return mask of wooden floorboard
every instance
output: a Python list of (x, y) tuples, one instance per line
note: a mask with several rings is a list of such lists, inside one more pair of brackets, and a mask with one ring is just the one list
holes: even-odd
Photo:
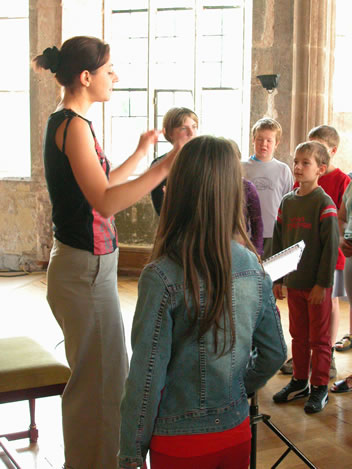
[[(338, 395), (329, 393), (329, 402), (323, 412), (315, 415), (306, 415), (303, 410), (304, 400), (278, 405), (272, 401), (272, 395), (288, 382), (290, 378), (278, 372), (258, 394), (259, 412), (270, 415), (273, 423), (320, 469), (352, 468), (352, 393)], [(46, 283), (45, 274), (32, 274), (24, 277), (0, 278), (1, 309), (0, 314), (1, 323), (0, 337), (27, 335), (35, 339), (63, 360), (65, 361), (62, 334), (51, 313), (46, 301)], [(37, 422), (39, 430), (38, 444), (29, 445), (28, 440), (20, 440), (13, 442), (25, 463), (24, 469), (40, 469), (61, 468), (63, 461), (63, 451), (60, 404), (60, 398), (56, 396), (37, 400)], [(286, 449), (285, 445), (262, 421), (257, 424), (258, 433), (257, 448), (257, 469), (269, 469)], [(137, 280), (131, 277), (119, 277), (119, 290), (125, 326), (129, 355), (131, 354), (130, 343), (130, 333), (137, 293)], [(26, 402), (0, 405), (0, 433), (23, 430), (28, 425), (28, 406)], [(339, 379), (348, 373), (352, 372), (352, 350), (344, 353), (335, 353)], [(299, 469), (307, 467), (294, 453), (290, 453), (278, 467), (282, 469)], [(290, 339), (288, 331), (288, 319), (286, 302), (282, 300), (279, 304), (285, 337), (290, 351)], [(341, 318), (339, 332), (341, 336), (348, 330), (348, 302), (341, 301)], [(0, 450), (0, 469), (13, 467), (4, 454)]]

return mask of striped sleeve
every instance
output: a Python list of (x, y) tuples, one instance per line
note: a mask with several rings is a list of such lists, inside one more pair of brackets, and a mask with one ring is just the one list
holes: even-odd
[(324, 218), (333, 217), (337, 217), (337, 210), (335, 205), (326, 205), (322, 210), (320, 214), (320, 220), (321, 222)]

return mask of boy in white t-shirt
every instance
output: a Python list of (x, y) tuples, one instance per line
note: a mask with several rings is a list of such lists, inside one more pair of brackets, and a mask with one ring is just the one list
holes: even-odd
[(292, 173), (288, 165), (274, 158), (274, 153), (280, 141), (282, 133), (281, 125), (275, 120), (271, 118), (265, 117), (255, 123), (252, 130), (254, 153), (249, 160), (243, 163), (244, 175), (248, 179), (256, 186), (260, 200), (263, 223), (264, 250), (263, 259), (265, 259), (271, 255), (273, 230), (279, 206), (282, 199), (285, 194), (292, 190), (293, 186), (293, 178)]

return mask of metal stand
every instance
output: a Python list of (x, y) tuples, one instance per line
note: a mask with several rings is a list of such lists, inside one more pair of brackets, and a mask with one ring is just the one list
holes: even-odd
[(318, 469), (286, 436), (270, 421), (271, 416), (264, 414), (259, 414), (258, 400), (256, 392), (251, 398), (250, 405), (250, 421), (252, 434), (251, 445), (250, 469), (256, 469), (257, 438), (257, 422), (263, 421), (288, 447), (287, 449), (279, 458), (271, 468), (271, 469), (275, 469), (283, 460), (287, 456), (291, 450), (311, 469)]

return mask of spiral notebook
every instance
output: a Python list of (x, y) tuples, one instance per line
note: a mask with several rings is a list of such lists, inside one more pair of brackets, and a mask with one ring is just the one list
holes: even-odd
[(302, 255), (305, 245), (304, 241), (303, 240), (270, 257), (263, 262), (263, 267), (265, 271), (269, 274), (273, 282), (283, 277), (293, 271), (297, 270), (297, 267)]

